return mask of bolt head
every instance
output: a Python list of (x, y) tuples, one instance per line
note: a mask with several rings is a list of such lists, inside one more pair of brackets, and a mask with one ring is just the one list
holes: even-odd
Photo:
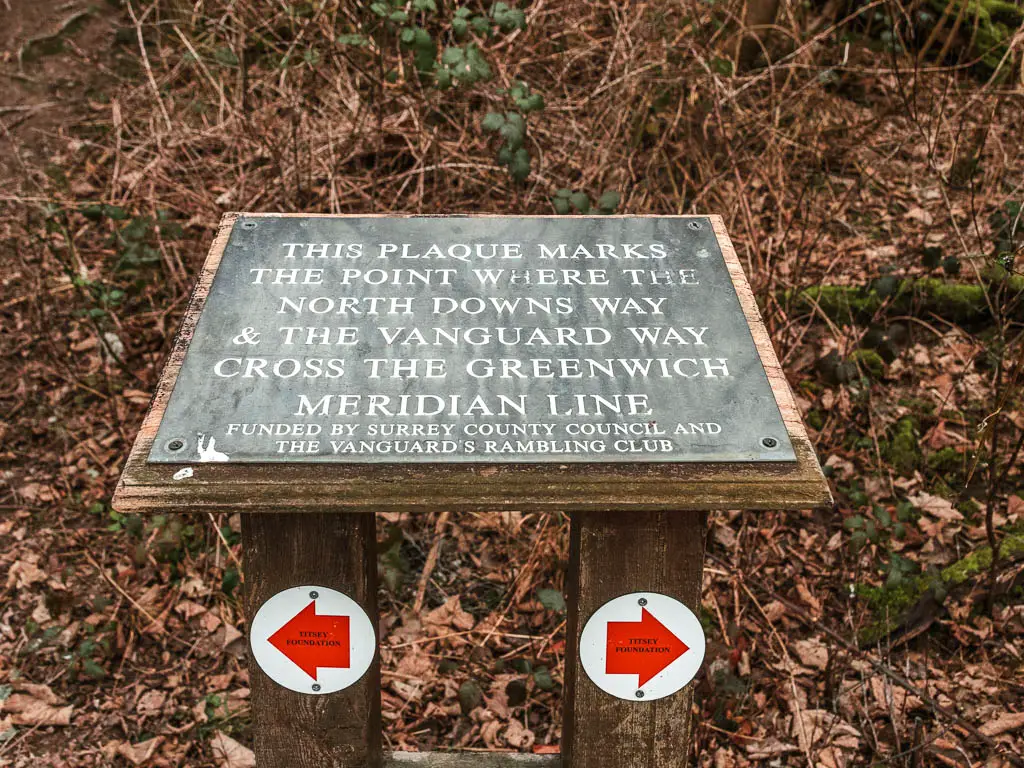
[(310, 598), (315, 600), (319, 597), (319, 593), (316, 591), (311, 591), (309, 594)]

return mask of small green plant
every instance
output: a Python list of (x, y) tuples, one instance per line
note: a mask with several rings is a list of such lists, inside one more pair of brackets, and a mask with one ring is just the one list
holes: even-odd
[[(368, 7), (373, 19), (362, 26), (367, 32), (346, 32), (335, 38), (338, 44), (346, 47), (367, 49), (372, 46), (382, 52), (390, 35), (397, 36), (401, 50), (411, 53), (415, 70), (421, 82), (432, 82), (438, 89), (446, 90), (456, 85), (467, 85), (491, 79), (492, 70), (479, 48), (479, 41), (526, 28), (526, 18), (523, 12), (503, 2), (495, 2), (487, 13), (474, 13), (469, 7), (459, 7), (449, 16), (440, 12), (436, 0), (412, 0), (411, 5), (403, 0), (377, 0)], [(441, 43), (446, 44), (438, 59)]]
[(588, 195), (584, 192), (564, 188), (557, 190), (552, 199), (552, 204), (557, 214), (565, 215), (575, 211), (581, 214), (587, 214), (594, 209), (601, 214), (610, 214), (614, 212), (621, 200), (621, 196), (617, 191), (611, 190), (606, 191), (593, 203)]
[[(336, 43), (343, 47), (375, 53), (387, 82), (398, 82), (399, 72), (384, 62), (385, 53), (396, 37), (400, 50), (412, 56), (412, 69), (420, 83), (444, 91), (489, 81), (494, 73), (481, 49), (481, 44), (499, 35), (509, 35), (526, 28), (526, 17), (523, 11), (501, 1), (493, 3), (488, 11), (481, 13), (464, 6), (447, 13), (439, 9), (437, 0), (377, 0), (369, 6), (370, 17), (355, 30), (347, 31), (336, 38)], [(503, 143), (498, 153), (498, 161), (507, 168), (514, 182), (523, 182), (529, 176), (531, 159), (526, 147), (526, 115), (544, 108), (542, 94), (531, 92), (528, 85), (518, 82), (506, 92), (499, 90), (513, 102), (515, 109), (505, 113), (490, 112), (483, 120), (483, 129), (501, 134)]]
[(908, 502), (901, 502), (894, 510), (895, 514), (885, 507), (878, 505), (873, 506), (870, 516), (858, 514), (847, 517), (843, 523), (844, 527), (850, 534), (849, 545), (852, 553), (857, 554), (870, 544), (876, 546), (882, 558), (880, 568), (886, 575), (886, 586), (892, 588), (901, 584), (905, 577), (918, 573), (918, 565), (893, 551), (892, 541), (905, 539), (908, 523), (913, 519), (913, 506)]
[(515, 182), (522, 183), (529, 175), (531, 164), (531, 157), (525, 145), (527, 134), (527, 115), (544, 109), (544, 101), (541, 94), (531, 92), (529, 85), (519, 80), (509, 90), (500, 89), (497, 93), (508, 97), (518, 109), (508, 111), (503, 114), (499, 112), (489, 112), (481, 122), (481, 126), (485, 131), (497, 134), (502, 140), (502, 144), (498, 152), (497, 161), (508, 168), (509, 174)]

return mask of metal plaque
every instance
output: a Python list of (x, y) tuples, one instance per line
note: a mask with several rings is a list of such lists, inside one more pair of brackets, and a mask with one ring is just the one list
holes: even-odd
[(795, 456), (709, 218), (519, 217), (250, 217), (236, 220), (149, 456), (149, 462), (531, 463), (795, 461)]

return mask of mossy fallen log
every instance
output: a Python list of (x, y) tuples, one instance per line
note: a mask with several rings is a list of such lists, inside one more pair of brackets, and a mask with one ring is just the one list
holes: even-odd
[[(910, 629), (939, 615), (950, 592), (987, 573), (992, 565), (992, 548), (985, 544), (935, 574), (924, 574), (911, 579), (904, 579), (898, 586), (860, 587), (857, 592), (868, 600), (874, 620), (858, 634), (861, 646), (873, 644), (901, 630)], [(1024, 558), (1024, 528), (1017, 528), (1003, 535), (999, 544), (1000, 562), (1008, 563)]]
[(784, 294), (784, 298), (798, 310), (813, 311), (816, 307), (835, 322), (847, 324), (868, 322), (882, 311), (886, 315), (937, 316), (956, 324), (967, 325), (991, 322), (993, 318), (990, 299), (1008, 308), (1013, 319), (1024, 320), (1024, 276), (1016, 275), (983, 284), (970, 284), (953, 282), (933, 277), (912, 279), (884, 278), (873, 281), (869, 286), (846, 286), (822, 285)]

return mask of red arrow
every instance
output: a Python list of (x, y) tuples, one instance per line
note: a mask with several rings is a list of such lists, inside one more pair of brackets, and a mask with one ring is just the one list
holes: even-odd
[(640, 622), (607, 622), (606, 674), (639, 674), (638, 688), (644, 685), (689, 650), (687, 645), (644, 608), (642, 608), (642, 617)]
[(268, 638), (269, 642), (315, 681), (318, 667), (350, 668), (350, 616), (321, 616), (316, 614), (315, 599)]

